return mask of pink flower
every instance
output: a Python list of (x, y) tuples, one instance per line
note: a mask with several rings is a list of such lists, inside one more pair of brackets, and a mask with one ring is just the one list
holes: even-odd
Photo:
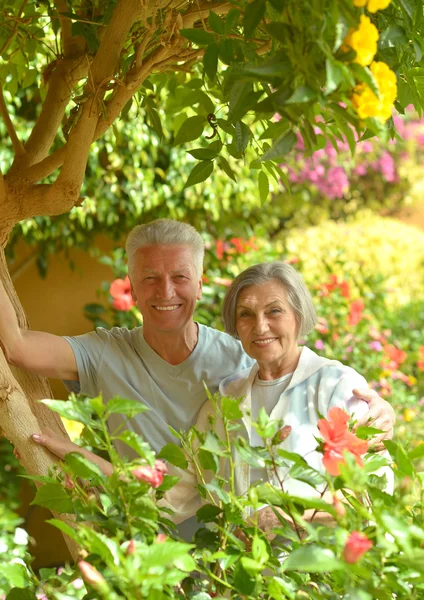
[(315, 343), (315, 348), (319, 350), (324, 350), (325, 346), (324, 342), (320, 339), (318, 339)]
[(146, 466), (142, 466), (138, 467), (131, 472), (137, 480), (146, 482), (156, 489), (162, 484), (163, 479), (164, 475), (167, 471), (166, 464), (159, 460), (156, 460), (154, 467)]
[(160, 533), (156, 536), (155, 543), (161, 544), (159, 543), (164, 543), (167, 539), (167, 538), (166, 534), (162, 533)]
[(135, 304), (132, 298), (131, 289), (131, 285), (128, 275), (124, 280), (119, 278), (112, 282), (110, 289), (110, 294), (114, 300), (113, 301), (113, 306), (116, 310), (125, 311), (129, 311)]
[(346, 542), (343, 553), (343, 557), (346, 562), (351, 564), (356, 562), (361, 559), (364, 554), (373, 546), (373, 542), (367, 538), (367, 536), (357, 531), (353, 531), (350, 535)]
[(375, 351), (381, 351), (383, 347), (380, 341), (375, 340), (375, 341), (370, 342), (369, 345), (370, 348)]
[(133, 555), (136, 551), (136, 545), (134, 540), (132, 539), (131, 539), (127, 547), (126, 551), (126, 555)]
[(71, 585), (75, 588), (73, 589), (79, 590), (83, 588), (84, 583), (82, 578), (77, 578), (71, 582)]
[(349, 189), (349, 180), (345, 171), (340, 165), (336, 167), (331, 167), (328, 171), (325, 178), (323, 179), (318, 187), (321, 193), (331, 199), (342, 198)]
[(384, 151), (379, 161), (379, 164), (381, 172), (387, 182), (395, 182), (397, 179), (397, 174), (395, 164), (393, 158), (389, 153), (390, 152)]

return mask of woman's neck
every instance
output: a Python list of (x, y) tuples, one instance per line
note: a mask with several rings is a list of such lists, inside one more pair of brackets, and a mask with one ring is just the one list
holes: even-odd
[(300, 348), (296, 347), (296, 351), (288, 357), (283, 357), (279, 360), (267, 362), (259, 362), (258, 360), (259, 368), (258, 375), (260, 380), (273, 380), (278, 379), (290, 373), (294, 372), (298, 364), (300, 358), (301, 350)]

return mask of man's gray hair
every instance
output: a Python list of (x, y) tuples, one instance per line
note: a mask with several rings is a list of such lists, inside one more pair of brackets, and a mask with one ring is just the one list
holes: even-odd
[(298, 337), (308, 334), (315, 326), (317, 319), (311, 296), (300, 275), (294, 268), (285, 262), (277, 261), (269, 263), (262, 263), (249, 267), (237, 276), (228, 289), (223, 303), (222, 314), (226, 332), (238, 339), (236, 327), (236, 312), (238, 297), (240, 293), (244, 288), (255, 285), (260, 285), (272, 281), (279, 282), (286, 291), (288, 301), (294, 312), (298, 327)]
[(126, 243), (126, 249), (129, 273), (132, 272), (135, 255), (138, 249), (145, 246), (162, 245), (182, 245), (189, 246), (192, 250), (193, 261), (196, 269), (197, 275), (201, 278), (203, 271), (204, 247), (204, 243), (200, 235), (193, 226), (182, 222), (170, 219), (158, 219), (149, 223), (136, 226), (129, 234)]

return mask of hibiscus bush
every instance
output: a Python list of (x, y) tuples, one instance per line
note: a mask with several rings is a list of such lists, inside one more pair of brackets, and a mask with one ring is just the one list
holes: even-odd
[[(0, 589), (7, 599), (92, 598), (115, 599), (188, 598), (203, 600), (219, 597), (273, 600), (307, 598), (313, 599), (378, 598), (418, 599), (423, 595), (424, 529), (422, 505), (422, 481), (415, 466), (424, 454), (424, 445), (409, 452), (395, 442), (386, 443), (396, 467), (389, 460), (369, 450), (368, 439), (374, 430), (363, 427), (354, 434), (348, 431), (348, 416), (336, 407), (318, 423), (318, 451), (323, 454), (323, 470), (314, 470), (303, 458), (284, 449), (291, 430), (260, 411), (256, 427), (265, 447), (250, 448), (240, 431), (240, 408), (238, 399), (212, 397), (210, 431), (191, 430), (177, 435), (180, 445), (168, 444), (157, 459), (142, 438), (125, 430), (109, 435), (105, 419), (116, 410), (130, 418), (145, 409), (137, 402), (116, 398), (105, 407), (101, 398), (84, 399), (72, 397), (68, 402), (46, 400), (51, 409), (84, 424), (83, 441), (108, 455), (114, 466), (114, 475), (107, 477), (78, 453), (70, 453), (56, 471), (43, 479), (34, 501), (59, 513), (74, 514), (76, 521), (74, 528), (55, 518), (50, 521), (80, 545), (80, 557), (76, 564), (57, 571), (49, 568), (34, 574), (29, 564), (23, 568), (26, 576), (18, 582), (3, 568), (9, 557), (2, 555), (0, 561), (5, 577)], [(169, 508), (160, 508), (157, 503), (178, 479), (168, 474), (163, 460), (183, 470), (190, 466), (197, 474), (197, 489), (204, 502), (196, 514), (201, 525), (190, 544), (176, 539)], [(274, 484), (258, 483), (241, 495), (236, 492), (234, 452), (251, 467), (267, 467)], [(304, 498), (291, 495), (284, 487), (288, 478), (308, 484), (310, 493)], [(131, 461), (122, 460), (113, 448), (114, 438), (125, 442), (138, 457)], [(277, 526), (264, 533), (260, 526), (264, 508), (276, 515)], [(393, 495), (384, 491), (393, 476), (396, 482)], [(324, 512), (334, 522), (330, 528), (322, 522)], [(222, 435), (217, 435), (215, 422), (223, 424)]]

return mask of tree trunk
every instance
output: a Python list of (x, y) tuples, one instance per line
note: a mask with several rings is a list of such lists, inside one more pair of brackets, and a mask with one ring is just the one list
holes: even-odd
[[(28, 474), (33, 475), (47, 475), (50, 469), (57, 463), (57, 459), (48, 451), (31, 440), (29, 434), (38, 432), (41, 426), (47, 427), (68, 437), (67, 433), (59, 416), (37, 400), (51, 397), (51, 390), (46, 380), (30, 373), (9, 366), (0, 347), (0, 421), (2, 434), (12, 443), (19, 453), (21, 463)], [(28, 323), (15, 291), (8, 272), (3, 248), (0, 248), (0, 277), (10, 298), (18, 316), (19, 323), (22, 328), (28, 327)], [(78, 549), (73, 539), (65, 538), (73, 559), (77, 559)]]

